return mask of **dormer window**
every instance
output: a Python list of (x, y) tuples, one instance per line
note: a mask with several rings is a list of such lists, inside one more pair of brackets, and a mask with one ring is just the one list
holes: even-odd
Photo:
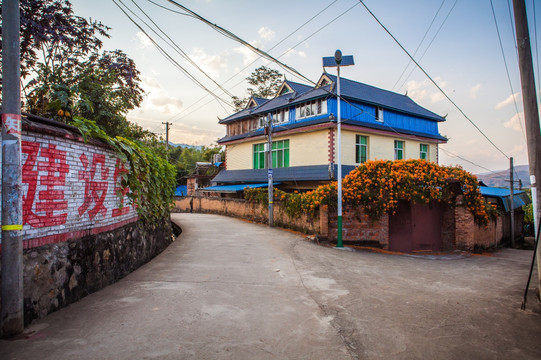
[(383, 108), (378, 106), (377, 108), (376, 106), (375, 120), (379, 122), (383, 122), (384, 120), (384, 115)]
[(273, 115), (273, 124), (277, 124), (289, 122), (289, 110), (288, 108), (284, 108), (284, 109), (277, 110), (273, 112), (272, 117)]
[(327, 104), (326, 99), (318, 99), (296, 105), (296, 120), (315, 116), (327, 113)]

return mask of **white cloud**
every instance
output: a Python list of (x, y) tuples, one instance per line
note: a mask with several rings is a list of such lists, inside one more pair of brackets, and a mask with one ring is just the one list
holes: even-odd
[[(240, 54), (244, 57), (243, 64), (247, 65), (254, 61), (258, 58), (258, 55), (251, 50), (245, 46), (241, 46), (233, 49), (235, 52)], [(254, 41), (250, 42), (251, 45), (257, 48), (261, 45), (261, 41)]]
[(218, 77), (221, 71), (227, 68), (227, 64), (225, 58), (219, 55), (210, 55), (206, 53), (203, 49), (199, 48), (195, 48), (191, 54), (189, 54), (190, 58), (212, 78)]
[(286, 57), (290, 57), (294, 55), (296, 55), (300, 57), (306, 57), (306, 53), (303, 51), (298, 51), (292, 48), (288, 48), (287, 52), (286, 53)]
[(514, 99), (518, 100), (518, 96), (521, 94), (517, 92), (517, 93), (512, 94), (507, 98), (499, 103), (495, 106), (495, 109), (501, 109), (508, 105), (512, 104), (514, 101)]
[[(426, 98), (429, 98), (432, 104), (442, 101), (445, 97), (439, 90), (435, 89), (433, 84), (427, 80), (421, 82), (413, 80), (411, 80), (406, 83), (406, 89), (409, 97), (418, 102)], [(443, 89), (446, 87), (447, 83), (446, 81), (442, 81), (441, 78), (435, 78), (436, 83)]]
[(519, 114), (515, 114), (512, 118), (504, 123), (504, 128), (509, 128), (516, 131), (522, 131), (521, 124), (524, 120), (524, 114), (525, 113), (521, 112)]
[(160, 112), (170, 113), (173, 111), (178, 111), (182, 108), (183, 104), (181, 100), (177, 98), (162, 94), (158, 92), (159, 93), (150, 94), (149, 99), (150, 103), (155, 106), (163, 110)]
[(145, 88), (152, 88), (157, 89), (161, 88), (161, 87), (157, 79), (155, 78), (143, 75), (141, 75), (141, 77), (144, 89)]
[(266, 27), (261, 27), (258, 31), (259, 36), (263, 39), (269, 41), (274, 39), (275, 35), (275, 31)]
[(470, 89), (469, 93), (471, 98), (474, 99), (476, 99), (479, 92), (481, 88), (481, 84), (477, 84), (470, 88)]
[(146, 48), (151, 46), (152, 44), (152, 43), (148, 37), (142, 32), (140, 31), (141, 32), (137, 32), (136, 35), (138, 39), (139, 43), (139, 48)]

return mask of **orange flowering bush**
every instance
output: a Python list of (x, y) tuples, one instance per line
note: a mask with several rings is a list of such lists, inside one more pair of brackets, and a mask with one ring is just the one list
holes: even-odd
[[(476, 221), (480, 224), (487, 224), (489, 220), (489, 214), (492, 210), (488, 208), (478, 188), (477, 178), (459, 167), (447, 167), (423, 160), (377, 160), (364, 163), (355, 169), (343, 179), (343, 202), (361, 207), (373, 219), (377, 219), (385, 213), (395, 213), (399, 199), (416, 203), (427, 204), (433, 200), (450, 204), (453, 200), (449, 191), (448, 180), (452, 179), (459, 182), (464, 196), (463, 203), (473, 214)], [(326, 205), (335, 206), (337, 202), (337, 183), (333, 182), (319, 187), (312, 191), (304, 193), (288, 193), (275, 189), (275, 199), (281, 201), (286, 212), (291, 216), (296, 216), (305, 213), (316, 216), (320, 205)], [(253, 201), (266, 200), (267, 189), (245, 189), (245, 198)]]

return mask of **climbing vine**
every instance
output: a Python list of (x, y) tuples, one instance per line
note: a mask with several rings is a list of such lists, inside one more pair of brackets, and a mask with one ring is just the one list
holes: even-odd
[[(130, 201), (135, 207), (141, 219), (147, 223), (153, 223), (167, 216), (174, 198), (176, 170), (165, 158), (159, 155), (156, 149), (144, 145), (140, 142), (117, 136), (113, 138), (106, 134), (94, 121), (77, 117), (72, 122), (80, 131), (86, 142), (88, 137), (99, 139), (107, 143), (117, 151), (119, 157), (129, 170), (128, 172), (121, 172), (121, 188), (129, 187), (130, 191), (126, 194)], [(118, 191), (117, 196), (122, 197), (122, 192)]]
[[(414, 203), (427, 204), (433, 200), (449, 204), (453, 202), (453, 195), (449, 190), (448, 180), (457, 181), (462, 189), (463, 197), (462, 204), (472, 212), (477, 223), (486, 225), (493, 210), (484, 200), (478, 188), (477, 178), (459, 167), (447, 167), (423, 160), (407, 160), (391, 161), (377, 160), (364, 163), (355, 169), (343, 179), (343, 202), (356, 206), (361, 206), (371, 219), (379, 219), (383, 214), (396, 212), (399, 199)], [(275, 199), (281, 200), (286, 213), (291, 216), (296, 216), (305, 213), (315, 216), (320, 205), (336, 206), (337, 198), (337, 183), (333, 182), (319, 187), (312, 191), (304, 193), (287, 193), (275, 190)], [(266, 189), (245, 189), (245, 199), (255, 201), (266, 196)]]

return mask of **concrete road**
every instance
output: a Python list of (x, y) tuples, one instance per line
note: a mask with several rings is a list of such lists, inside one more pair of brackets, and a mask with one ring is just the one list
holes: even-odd
[(225, 217), (197, 214), (173, 214), (173, 218), (183, 229), (182, 235), (160, 256), (120, 281), (32, 324), (21, 339), (0, 341), (0, 359), (366, 359), (541, 359), (541, 307), (530, 295), (527, 312), (520, 311), (521, 297), (528, 273), (532, 251), (506, 250), (491, 256), (410, 256), (344, 251), (318, 246), (293, 233)]

